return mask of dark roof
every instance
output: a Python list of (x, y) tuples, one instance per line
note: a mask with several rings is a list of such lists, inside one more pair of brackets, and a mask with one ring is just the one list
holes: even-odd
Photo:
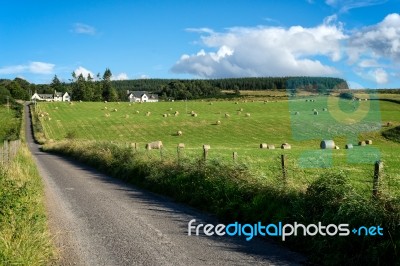
[(51, 94), (38, 94), (39, 97), (43, 99), (53, 99), (53, 95)]
[(149, 92), (145, 91), (130, 91), (130, 95), (131, 93), (134, 97), (139, 98), (141, 98), (145, 93), (149, 98), (154, 99), (158, 99), (158, 95), (156, 94), (150, 94)]
[(58, 97), (62, 97), (63, 95), (63, 93), (61, 92), (55, 92), (55, 96)]

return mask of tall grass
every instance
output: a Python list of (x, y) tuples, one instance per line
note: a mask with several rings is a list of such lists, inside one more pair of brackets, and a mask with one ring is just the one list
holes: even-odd
[(22, 133), (22, 143), (17, 155), (9, 165), (0, 165), (0, 265), (47, 265), (53, 256), (53, 249), (48, 231), (43, 198), (43, 186), (35, 164), (23, 138), (24, 134)]
[(123, 179), (145, 188), (171, 197), (178, 201), (184, 202), (203, 210), (216, 214), (221, 220), (231, 222), (236, 220), (251, 223), (260, 221), (264, 223), (276, 222), (291, 223), (296, 222), (306, 224), (314, 223), (331, 224), (349, 223), (351, 227), (380, 225), (385, 230), (384, 236), (376, 237), (363, 237), (351, 235), (346, 237), (305, 237), (299, 236), (290, 238), (286, 243), (309, 254), (315, 263), (329, 265), (345, 264), (376, 265), (392, 265), (400, 262), (399, 256), (400, 248), (400, 204), (399, 199), (388, 198), (383, 191), (379, 199), (367, 198), (358, 194), (349, 177), (342, 173), (336, 173), (332, 170), (327, 170), (303, 192), (282, 182), (272, 183), (253, 174), (245, 164), (223, 163), (217, 160), (185, 159), (178, 161), (156, 156), (151, 152), (136, 152), (128, 147), (108, 142), (87, 142), (71, 140), (44, 145), (44, 150), (68, 155), (95, 167), (115, 177)]

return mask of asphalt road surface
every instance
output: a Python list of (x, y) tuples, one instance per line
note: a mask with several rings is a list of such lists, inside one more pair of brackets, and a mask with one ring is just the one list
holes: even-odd
[(217, 224), (216, 219), (182, 204), (178, 204), (167, 198), (136, 188), (121, 181), (111, 178), (75, 161), (59, 156), (41, 152), (38, 145), (33, 141), (28, 109), (25, 109), (27, 142), (36, 161), (45, 186), (49, 224), (60, 259), (53, 264), (60, 265), (219, 265), (297, 265), (305, 261), (304, 257), (271, 243), (257, 239), (247, 242), (244, 238), (195, 236), (188, 236), (188, 222), (193, 219), (205, 223)]

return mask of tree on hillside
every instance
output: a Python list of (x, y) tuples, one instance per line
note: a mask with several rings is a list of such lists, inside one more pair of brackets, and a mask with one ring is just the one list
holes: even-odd
[[(25, 89), (16, 81), (11, 81), (6, 87), (10, 93), (13, 98), (16, 99), (25, 100), (29, 100), (29, 92)], [(29, 84), (28, 87), (29, 89)]]
[(103, 100), (111, 102), (119, 100), (118, 99), (118, 94), (111, 82), (112, 73), (111, 73), (110, 69), (107, 68), (104, 73), (103, 75), (102, 86), (102, 94)]

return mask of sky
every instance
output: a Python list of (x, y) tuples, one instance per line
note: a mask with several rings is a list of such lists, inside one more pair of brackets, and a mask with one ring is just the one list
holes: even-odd
[(289, 76), (323, 76), (345, 78), (352, 88), (400, 88), (400, 0), (290, 0), (286, 1), (250, 0), (197, 0), (193, 1), (175, 0), (164, 1), (148, 0), (59, 1), (49, 0), (4, 0), (1, 5), (0, 28), (0, 78), (13, 79), (18, 76), (36, 84), (50, 83), (55, 74), (63, 81), (69, 82), (72, 72), (95, 76), (109, 67), (115, 80), (149, 78), (211, 78)]

